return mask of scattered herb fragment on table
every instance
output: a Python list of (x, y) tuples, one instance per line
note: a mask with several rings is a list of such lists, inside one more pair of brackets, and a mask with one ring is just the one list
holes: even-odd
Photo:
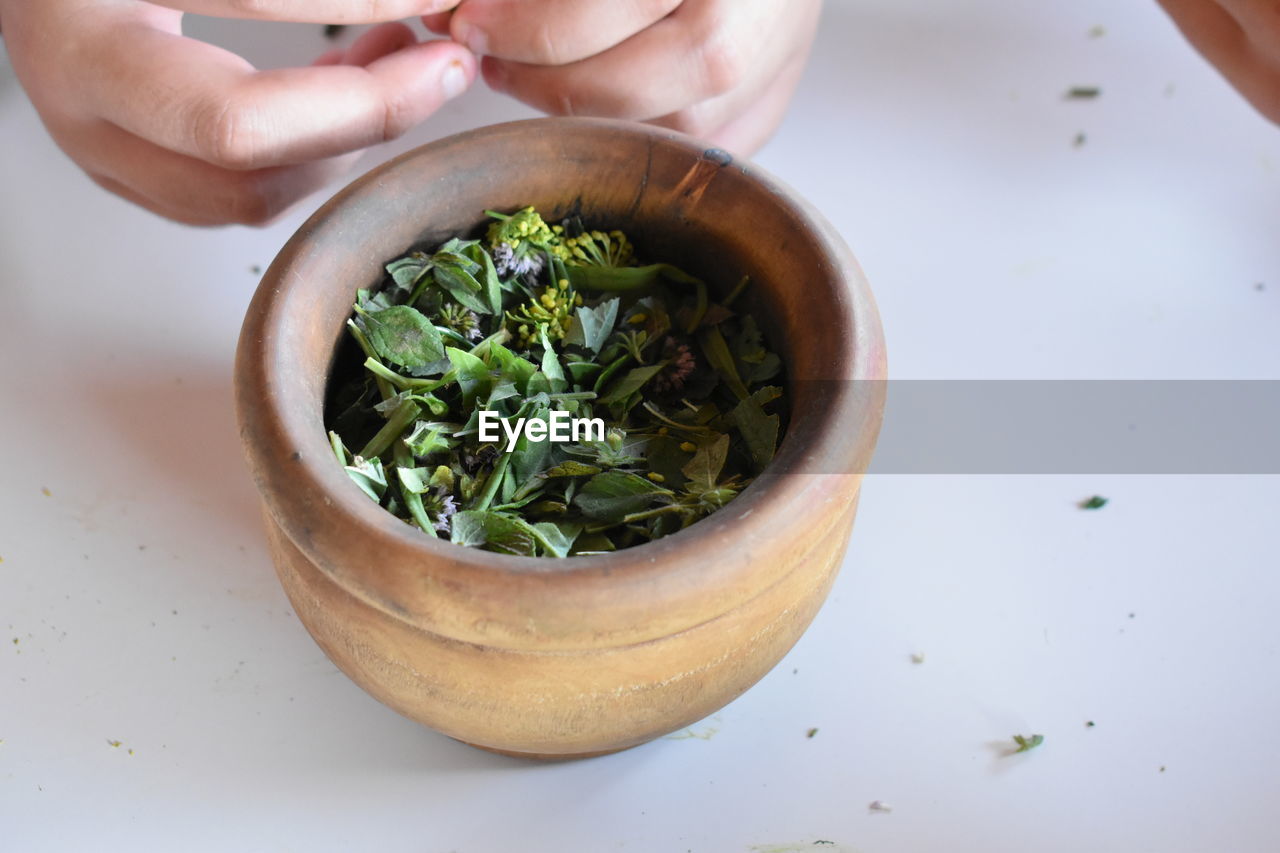
[(718, 301), (705, 282), (668, 263), (642, 264), (622, 231), (587, 230), (577, 218), (551, 226), (531, 207), (509, 214), (487, 211), (493, 220), (483, 240), (455, 238), (429, 252), (415, 251), (387, 265), (388, 278), (377, 290), (359, 290), (348, 327), (360, 356), (337, 366), (327, 412), (333, 453), (364, 494), (427, 535), (504, 554), (557, 557), (605, 553), (660, 538), (702, 519), (732, 501), (771, 462), (783, 432), (782, 364), (766, 344), (755, 318), (737, 303), (747, 277)]
[(1106, 30), (1104, 26), (1100, 25), (1095, 25), (1089, 29), (1088, 36), (1095, 39), (1100, 38), (1106, 35)]
[(346, 28), (346, 25), (338, 24), (329, 24), (324, 26), (323, 31), (325, 37), (331, 40), (335, 40), (342, 35)]
[(1095, 722), (1091, 720), (1090, 720), (1086, 722), (1086, 727), (1091, 728), (1096, 726)]
[(1014, 751), (1014, 754), (1026, 752), (1041, 745), (1044, 740), (1043, 735), (1037, 734), (1033, 734), (1029, 736), (1019, 734), (1013, 736), (1013, 740), (1017, 747)]
[(807, 738), (811, 739), (815, 737), (819, 730), (820, 729), (816, 728), (811, 728), (807, 731), (806, 736)]
[(108, 745), (114, 748), (118, 748), (122, 745), (122, 741), (109, 739), (107, 741)]
[(1100, 509), (1107, 505), (1110, 499), (1095, 495), (1077, 504), (1080, 509), (1089, 510), (1095, 510)]
[(1087, 141), (1087, 136), (1083, 131), (1076, 134), (1073, 140), (1073, 147), (1078, 148), (1084, 147)]
[(926, 659), (925, 654), (921, 652), (911, 654), (910, 658), (912, 663), (918, 665), (924, 663)]
[(870, 812), (875, 813), (882, 813), (887, 814), (892, 812), (893, 810), (892, 806), (879, 800), (875, 800), (870, 803), (868, 807)]
[(1089, 100), (1098, 98), (1101, 94), (1101, 88), (1093, 86), (1073, 86), (1066, 91), (1065, 98), (1069, 100)]

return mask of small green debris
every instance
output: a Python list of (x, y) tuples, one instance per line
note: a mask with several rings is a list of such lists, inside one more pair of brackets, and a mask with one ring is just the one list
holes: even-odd
[(1073, 86), (1066, 91), (1065, 98), (1068, 100), (1090, 100), (1098, 98), (1101, 94), (1101, 88), (1094, 86)]
[(52, 497), (52, 493), (48, 487), (42, 487), (41, 490), (42, 494), (47, 497)]
[(1087, 141), (1087, 136), (1083, 131), (1076, 134), (1073, 140), (1073, 148), (1083, 148)]
[(912, 663), (918, 665), (925, 663), (925, 654), (921, 652), (916, 653), (912, 653), (910, 657)]
[(1088, 30), (1088, 34), (1089, 38), (1095, 39), (1104, 37), (1106, 34), (1106, 30), (1104, 26), (1100, 25), (1095, 25)]
[(807, 738), (811, 739), (815, 737), (819, 730), (819, 729), (815, 727), (807, 730), (806, 736)]
[(1098, 495), (1094, 495), (1078, 504), (1079, 508), (1085, 510), (1096, 510), (1105, 507), (1108, 503), (1110, 499)]
[(122, 741), (109, 739), (107, 741), (108, 745), (114, 748), (118, 748), (122, 745)]
[(1090, 720), (1085, 723), (1087, 728), (1092, 728), (1096, 726), (1095, 722), (1091, 720)]
[(1017, 747), (1014, 753), (1020, 753), (1027, 752), (1043, 744), (1044, 738), (1042, 734), (1034, 734), (1028, 737), (1019, 734), (1013, 736), (1013, 740)]
[(893, 812), (893, 806), (878, 800), (874, 800), (869, 804), (868, 808), (871, 813), (876, 813), (887, 814)]

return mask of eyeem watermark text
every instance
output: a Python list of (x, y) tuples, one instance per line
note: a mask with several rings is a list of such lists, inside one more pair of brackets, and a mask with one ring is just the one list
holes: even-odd
[(497, 412), (484, 410), (479, 413), (479, 440), (483, 442), (497, 442), (501, 440), (499, 424), (507, 439), (506, 452), (513, 451), (522, 435), (532, 442), (552, 441), (557, 442), (604, 441), (607, 432), (603, 418), (576, 418), (564, 411), (553, 411), (549, 413), (550, 422), (539, 419), (518, 418), (510, 419), (501, 417)]

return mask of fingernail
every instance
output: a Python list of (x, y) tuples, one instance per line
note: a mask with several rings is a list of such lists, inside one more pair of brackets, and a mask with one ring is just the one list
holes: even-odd
[(441, 80), (441, 85), (446, 99), (452, 99), (462, 94), (468, 86), (467, 74), (461, 62), (456, 60), (449, 64), (443, 73)]
[(488, 55), (488, 38), (485, 32), (467, 21), (463, 20), (454, 25), (454, 40), (462, 44), (478, 56)]

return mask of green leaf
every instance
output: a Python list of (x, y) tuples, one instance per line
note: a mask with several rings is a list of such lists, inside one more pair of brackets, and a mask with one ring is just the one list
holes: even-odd
[(574, 499), (574, 503), (588, 518), (613, 523), (620, 523), (625, 516), (647, 508), (657, 500), (672, 495), (671, 491), (647, 479), (631, 473), (619, 471), (607, 471), (596, 475), (584, 485)]
[(415, 457), (422, 458), (429, 457), (433, 454), (450, 450), (457, 442), (450, 437), (458, 426), (450, 423), (434, 422), (419, 420), (414, 425), (413, 430), (404, 440), (405, 444)]
[(613, 385), (608, 393), (599, 399), (599, 403), (608, 405), (625, 400), (659, 374), (666, 367), (665, 363), (658, 364), (635, 368), (630, 371)]
[(552, 346), (547, 337), (546, 327), (539, 325), (539, 334), (544, 351), (541, 364), (543, 373), (547, 377), (551, 394), (564, 391), (568, 385), (562, 368)]
[(742, 381), (748, 386), (770, 380), (781, 371), (781, 363), (778, 356), (764, 348), (762, 335), (754, 318), (748, 314), (742, 318), (739, 332), (733, 338), (730, 344)]
[(739, 430), (751, 456), (757, 473), (763, 470), (772, 459), (776, 451), (780, 426), (780, 417), (775, 414), (766, 414), (755, 396), (748, 396), (730, 414), (730, 419)]
[(669, 264), (654, 264), (642, 267), (573, 266), (568, 268), (568, 277), (575, 290), (598, 292), (631, 292), (649, 289), (663, 279), (680, 284), (697, 285), (700, 280)]
[(523, 556), (535, 556), (537, 538), (530, 525), (514, 517), (499, 512), (479, 510), (468, 510), (455, 513), (451, 519), (451, 542), (472, 547), (482, 547), (492, 551)]
[(613, 331), (617, 319), (620, 302), (618, 298), (611, 298), (594, 307), (580, 307), (576, 309), (576, 320), (565, 341), (570, 344), (575, 344), (589, 350), (593, 355), (598, 354)]
[(418, 367), (428, 365), (445, 357), (443, 346), (439, 333), (424, 315), (412, 307), (404, 305), (365, 314), (368, 340), (379, 356), (402, 367)]
[(460, 304), (467, 308), (480, 314), (488, 314), (493, 313), (487, 299), (487, 295), (483, 295), (480, 283), (468, 272), (459, 266), (451, 264), (438, 264), (433, 271), (436, 283)]
[(415, 253), (411, 255), (392, 262), (385, 267), (386, 271), (390, 274), (397, 287), (406, 291), (411, 290), (418, 282), (432, 267), (432, 263), (430, 259), (420, 253)]
[(397, 467), (396, 472), (402, 485), (410, 492), (417, 495), (424, 494), (430, 490), (429, 480), (433, 471), (428, 468), (419, 468)]
[(556, 478), (573, 477), (594, 475), (601, 472), (601, 468), (572, 460), (567, 460), (544, 472), (542, 476), (546, 478)]
[(377, 458), (367, 459), (357, 456), (353, 461), (352, 465), (345, 466), (345, 469), (352, 480), (375, 502), (380, 502), (387, 489), (387, 480), (381, 460)]
[(471, 407), (478, 396), (487, 396), (492, 386), (492, 378), (489, 367), (484, 361), (468, 352), (451, 347), (446, 349), (446, 353), (452, 365), (464, 397), (464, 405)]
[(1019, 753), (1026, 752), (1042, 744), (1044, 740), (1043, 734), (1033, 734), (1029, 736), (1020, 735), (1013, 735), (1013, 740), (1017, 746), (1013, 753)]
[(599, 373), (602, 368), (600, 364), (589, 362), (569, 362), (567, 365), (571, 378), (576, 386), (583, 386), (588, 385), (590, 380)]
[(723, 336), (716, 326), (702, 330), (698, 337), (698, 342), (709, 364), (717, 371), (738, 399), (746, 399), (750, 394), (738, 373), (733, 356)]
[(1106, 498), (1101, 496), (1095, 495), (1086, 500), (1082, 501), (1078, 505), (1081, 509), (1090, 510), (1095, 510), (1103, 508), (1110, 501)]
[(563, 559), (568, 556), (578, 535), (582, 529), (581, 524), (541, 522), (531, 525), (531, 529), (545, 555)]
[(728, 435), (721, 434), (715, 440), (702, 444), (688, 464), (683, 467), (682, 472), (689, 478), (691, 490), (704, 491), (715, 489), (727, 458), (730, 443)]

